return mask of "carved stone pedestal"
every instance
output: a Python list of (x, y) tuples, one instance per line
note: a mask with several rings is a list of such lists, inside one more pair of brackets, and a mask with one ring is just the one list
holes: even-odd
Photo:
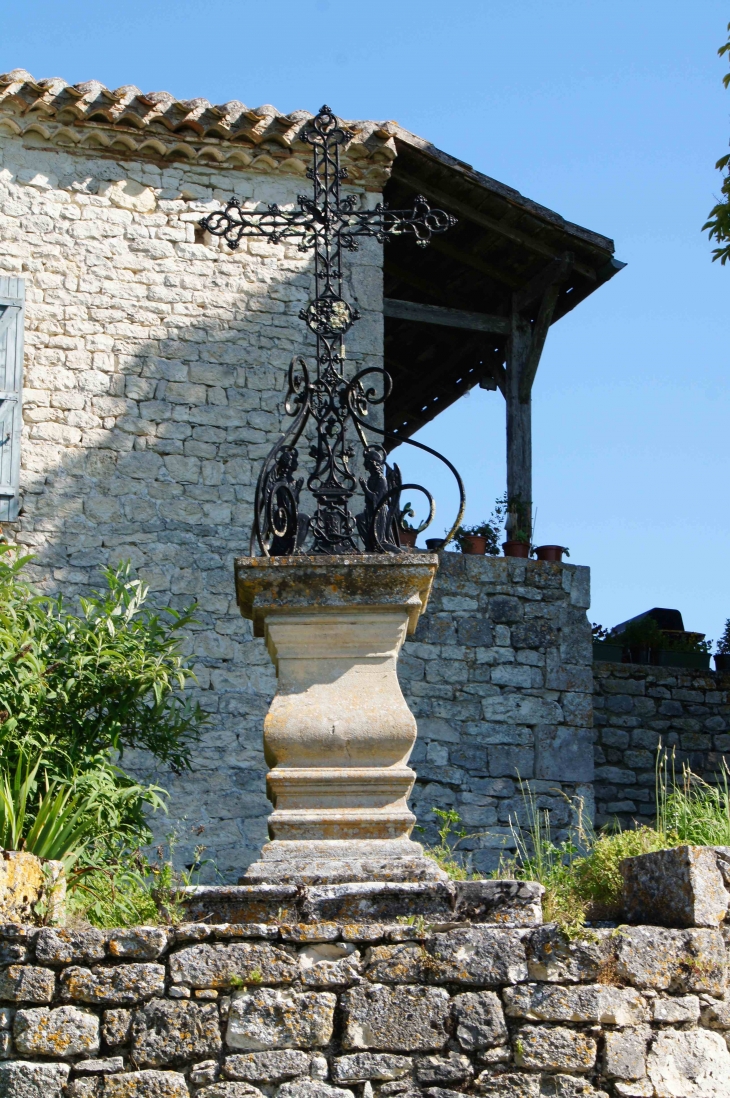
[(417, 553), (396, 555), (242, 558), (236, 562), (237, 598), (243, 615), (253, 620), (255, 636), (264, 636), (278, 675), (278, 689), (264, 723), (264, 752), (268, 764), (267, 793), (275, 808), (268, 821), (271, 839), (244, 878), (245, 883), (445, 880), (445, 876), (410, 837), (415, 820), (406, 803), (416, 776), (407, 763), (416, 738), (416, 723), (401, 692), (396, 673), (397, 656), (408, 633), (412, 633), (428, 598), (438, 562), (437, 556)]

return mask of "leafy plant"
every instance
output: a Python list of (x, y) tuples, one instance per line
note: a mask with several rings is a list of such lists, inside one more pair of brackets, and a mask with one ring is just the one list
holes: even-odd
[[(722, 197), (711, 210), (707, 221), (703, 226), (703, 231), (707, 230), (710, 240), (716, 240), (719, 246), (713, 249), (713, 261), (719, 260), (723, 266), (730, 258), (730, 154), (726, 154), (716, 162), (716, 168), (724, 173), (721, 188)], [(728, 41), (717, 50), (720, 57), (727, 55), (730, 60), (730, 22), (728, 28)], [(726, 90), (730, 85), (730, 71), (723, 78), (723, 83)]]
[(466, 838), (472, 838), (461, 825), (461, 817), (456, 810), (433, 807), (432, 811), (440, 819), (440, 825), (438, 829), (439, 843), (435, 846), (426, 848), (425, 852), (447, 873), (450, 879), (465, 880), (475, 876), (456, 852), (459, 843)]
[(631, 622), (620, 632), (612, 631), (607, 639), (611, 642), (622, 645), (628, 651), (630, 658), (633, 662), (639, 662), (644, 658), (649, 657), (666, 647), (666, 640), (665, 635), (653, 618), (646, 617)]
[(592, 636), (594, 642), (603, 642), (607, 640), (609, 635), (609, 631), (599, 624), (593, 622), (592, 627)]
[(499, 541), (499, 528), (492, 520), (469, 526), (463, 525), (459, 526), (454, 536), (455, 541), (463, 553), (465, 546), (465, 538), (477, 536), (486, 538), (486, 555), (499, 555), (500, 550)]
[(723, 655), (730, 655), (730, 617), (725, 623), (723, 632), (717, 644), (717, 653)]

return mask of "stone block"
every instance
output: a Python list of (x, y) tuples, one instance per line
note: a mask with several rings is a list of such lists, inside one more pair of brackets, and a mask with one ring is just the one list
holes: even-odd
[(341, 999), (344, 1022), (343, 1049), (370, 1049), (397, 1052), (439, 1051), (445, 1044), (448, 1036), (446, 1028), (450, 1012), (449, 995), (444, 989), (406, 986), (390, 987), (375, 985), (355, 988), (345, 992)]
[(175, 984), (181, 984), (194, 988), (226, 989), (236, 985), (239, 981), (257, 983), (288, 984), (298, 977), (299, 971), (296, 955), (291, 948), (245, 942), (238, 942), (226, 945), (202, 943), (172, 954), (169, 961), (171, 981)]
[(712, 1029), (726, 1030), (730, 1029), (730, 1001), (706, 1000), (701, 1010), (701, 1022), (703, 1026)]
[(146, 1005), (134, 1013), (132, 1024), (132, 1056), (136, 1065), (143, 1068), (180, 1066), (190, 1061), (215, 1056), (221, 1051), (222, 1045), (219, 1026), (217, 1004), (158, 1000)]
[(0, 1000), (15, 1002), (23, 1002), (45, 1004), (52, 1002), (55, 989), (55, 973), (50, 969), (29, 965), (10, 965), (0, 973)]
[(76, 1061), (73, 1066), (74, 1073), (77, 1075), (98, 1075), (115, 1074), (124, 1071), (124, 1059), (120, 1056), (115, 1056), (102, 1059), (92, 1059)]
[(541, 1098), (609, 1098), (605, 1092), (596, 1090), (592, 1084), (584, 1077), (563, 1074), (559, 1073), (543, 1076), (540, 1092)]
[(63, 964), (76, 963), (89, 964), (104, 960), (106, 954), (105, 935), (99, 930), (91, 928), (87, 930), (77, 930), (61, 928), (41, 928), (36, 939), (36, 959), (43, 964)]
[(512, 1072), (497, 1073), (488, 1069), (477, 1078), (474, 1085), (477, 1093), (485, 1098), (541, 1098), (540, 1075), (536, 1074), (520, 1074)]
[(611, 963), (613, 954), (613, 943), (608, 930), (593, 931), (590, 938), (571, 940), (552, 923), (530, 933), (525, 942), (529, 976), (532, 980), (555, 983), (595, 982)]
[[(623, 900), (625, 916), (629, 922), (654, 924), (669, 927), (716, 927), (725, 921), (730, 903), (730, 892), (725, 884), (726, 878), (730, 885), (730, 848), (701, 847), (685, 845), (624, 859), (620, 866), (623, 879)], [(726, 867), (724, 877), (720, 866)]]
[(508, 1035), (500, 999), (493, 991), (466, 992), (456, 996), (453, 1001), (452, 1006), (456, 1029), (456, 1037), (462, 1049), (467, 1052), (476, 1052), (501, 1046), (507, 1041)]
[(196, 1091), (197, 1098), (263, 1098), (263, 1092), (247, 1082), (234, 1082), (224, 1081), (211, 1084)]
[(549, 1022), (577, 1022), (626, 1026), (648, 1021), (649, 1012), (644, 998), (634, 988), (619, 988), (598, 984), (583, 986), (563, 987), (547, 984), (525, 984), (504, 989), (505, 1014), (510, 1017)]
[(125, 1009), (111, 1009), (103, 1012), (102, 1035), (106, 1044), (112, 1048), (124, 1045), (130, 1040), (132, 1017), (132, 1011)]
[(107, 968), (91, 969), (75, 966), (66, 969), (61, 976), (61, 999), (94, 1004), (133, 1004), (163, 993), (165, 985), (165, 968), (161, 965), (150, 963), (134, 963)]
[(596, 1041), (586, 1033), (557, 1026), (524, 1026), (515, 1031), (512, 1042), (515, 1062), (518, 1066), (533, 1070), (540, 1070), (554, 1072), (589, 1072), (595, 1064), (597, 1049)]
[(412, 1058), (389, 1053), (381, 1053), (362, 1052), (333, 1058), (331, 1065), (333, 1082), (349, 1084), (363, 1082), (370, 1080), (386, 1082), (400, 1079), (410, 1074), (413, 1066)]
[[(65, 900), (65, 879), (63, 875), (63, 863), (56, 861), (48, 861), (28, 852), (3, 850), (0, 859), (0, 923), (37, 924), (36, 905), (45, 901), (58, 908), (59, 916)], [(53, 917), (53, 909), (48, 913)]]
[(698, 1023), (700, 1016), (700, 1002), (698, 997), (693, 995), (688, 995), (669, 998), (657, 997), (651, 1001), (654, 1022), (675, 1024), (684, 1023)]
[(261, 988), (253, 989), (236, 996), (231, 1003), (226, 1038), (227, 1045), (233, 1048), (255, 1051), (298, 1047), (306, 1049), (327, 1046), (332, 1035), (336, 996), (330, 993), (299, 993), (282, 989)]
[(703, 1030), (678, 1031), (667, 1028), (657, 1035), (648, 1056), (647, 1073), (652, 1084), (656, 1098), (726, 1098), (730, 1076), (730, 1053), (725, 1042), (720, 1034)]
[(16, 1060), (0, 1064), (0, 1098), (63, 1098), (63, 1089), (68, 1077), (70, 1068), (67, 1064), (47, 1063), (35, 1063)]
[(223, 1074), (229, 1079), (250, 1082), (276, 1083), (310, 1073), (311, 1054), (299, 1050), (284, 1049), (282, 1050), (253, 1052), (228, 1056), (223, 1063)]
[(416, 1060), (415, 1067), (415, 1079), (419, 1086), (441, 1086), (458, 1085), (470, 1082), (474, 1074), (474, 1070), (469, 1058), (456, 1052), (452, 1052), (447, 1055), (441, 1056), (435, 1055), (423, 1057)]
[(577, 728), (560, 724), (556, 726), (539, 724), (535, 731), (535, 775), (536, 779), (564, 782), (592, 782), (594, 777), (593, 740), (593, 731), (589, 728)]
[(526, 954), (521, 934), (516, 930), (506, 930), (475, 926), (435, 934), (428, 944), (429, 952), (440, 967), (437, 975), (433, 969), (429, 982), (449, 982), (486, 987), (492, 987), (519, 982), (527, 978)]
[(620, 980), (639, 988), (652, 988), (677, 992), (706, 992), (717, 995), (723, 994), (726, 983), (726, 958), (721, 932), (707, 929), (678, 930), (650, 927), (622, 927), (616, 938), (616, 972)]
[(55, 1058), (65, 1058), (81, 1054), (93, 1054), (99, 1051), (99, 1021), (96, 1015), (72, 1006), (66, 1006), (53, 1009), (43, 1007), (17, 1011), (13, 1024), (13, 1038), (16, 1050), (23, 1056), (41, 1056)]
[(173, 1071), (144, 1070), (137, 1072), (108, 1076), (104, 1078), (103, 1098), (189, 1098), (189, 1092), (184, 1075)]
[(608, 1031), (604, 1036), (603, 1071), (607, 1077), (625, 1080), (636, 1080), (646, 1077), (646, 1058), (647, 1044), (652, 1035), (650, 1027), (642, 1025), (615, 1031)]
[(154, 961), (166, 950), (168, 942), (168, 931), (161, 927), (149, 926), (115, 930), (109, 935), (108, 948), (112, 957), (130, 960)]
[(277, 1098), (354, 1098), (353, 1092), (345, 1089), (334, 1087), (318, 1079), (301, 1079), (284, 1084), (279, 1088)]

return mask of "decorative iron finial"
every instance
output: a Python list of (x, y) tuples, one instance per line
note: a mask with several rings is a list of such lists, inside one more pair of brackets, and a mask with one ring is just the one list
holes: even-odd
[[(428, 527), (435, 510), (431, 493), (417, 484), (402, 484), (400, 470), (387, 464), (385, 448), (369, 441), (366, 431), (399, 443), (403, 442), (436, 456), (447, 465), (456, 478), (460, 495), (459, 513), (443, 544), (449, 541), (461, 520), (465, 501), (463, 483), (453, 463), (428, 446), (393, 434), (367, 421), (369, 407), (385, 403), (393, 385), (386, 370), (369, 366), (347, 381), (345, 370), (344, 337), (360, 315), (342, 296), (342, 249), (357, 250), (359, 237), (374, 238), (383, 243), (396, 236), (412, 235), (421, 248), (457, 222), (448, 213), (432, 209), (424, 197), (418, 195), (411, 210), (393, 211), (381, 203), (372, 210), (359, 210), (357, 195), (341, 196), (340, 183), (348, 174), (340, 165), (340, 148), (352, 135), (325, 105), (306, 127), (302, 137), (312, 146), (313, 165), (306, 172), (313, 185), (313, 197), (298, 196), (298, 209), (289, 212), (272, 203), (263, 211), (244, 210), (234, 197), (225, 206), (200, 221), (201, 227), (236, 249), (244, 236), (263, 236), (275, 243), (296, 238), (300, 251), (314, 251), (315, 297), (299, 315), (316, 337), (316, 370), (312, 376), (303, 358), (296, 356), (290, 365), (285, 410), (293, 421), (266, 457), (257, 480), (251, 550), (267, 555), (376, 552), (402, 553), (400, 534), (400, 492), (405, 489), (423, 492), (429, 504), (429, 517), (418, 530)], [(297, 445), (310, 419), (315, 422), (315, 436), (307, 451), (311, 463), (305, 485), (317, 504), (312, 516), (300, 510), (300, 495), (305, 483), (304, 475), (297, 476), (300, 454)], [(347, 429), (353, 430), (361, 446), (366, 475), (358, 479), (350, 466), (356, 450)], [(355, 516), (348, 505), (359, 487), (365, 508)], [(380, 395), (374, 383), (377, 378), (383, 386)]]

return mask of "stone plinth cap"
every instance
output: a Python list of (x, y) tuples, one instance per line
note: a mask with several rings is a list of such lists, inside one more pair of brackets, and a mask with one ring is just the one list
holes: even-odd
[(350, 610), (382, 608), (405, 609), (408, 614), (408, 632), (413, 633), (420, 615), (426, 606), (438, 565), (438, 555), (423, 553), (381, 554), (256, 557), (242, 557), (235, 560), (236, 599), (243, 616), (254, 621), (254, 636), (264, 636), (264, 618), (271, 613), (312, 612), (337, 609)]

